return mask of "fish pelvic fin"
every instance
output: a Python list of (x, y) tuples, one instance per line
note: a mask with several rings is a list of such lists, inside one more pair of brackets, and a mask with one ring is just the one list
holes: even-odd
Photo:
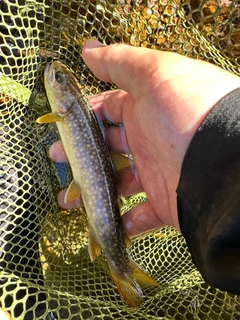
[(35, 121), (38, 123), (50, 123), (60, 121), (62, 121), (62, 118), (61, 117), (54, 113), (49, 113), (47, 114), (46, 114), (40, 117)]
[(101, 248), (97, 241), (95, 236), (93, 232), (89, 228), (88, 239), (88, 250), (90, 258), (92, 262), (101, 254)]
[(141, 290), (153, 286), (159, 286), (159, 284), (147, 274), (148, 273), (139, 266), (132, 260), (130, 259), (132, 272), (127, 275), (126, 273), (122, 275), (118, 273), (116, 273), (114, 269), (110, 267), (110, 271), (113, 279), (122, 298), (125, 303), (131, 307), (137, 307), (144, 301), (143, 296), (143, 291)]
[(70, 183), (70, 184), (65, 194), (64, 199), (64, 203), (67, 204), (72, 201), (75, 200), (80, 197), (80, 189), (74, 180)]

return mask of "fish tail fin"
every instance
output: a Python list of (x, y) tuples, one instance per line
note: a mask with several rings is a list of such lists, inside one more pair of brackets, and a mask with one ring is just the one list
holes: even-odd
[(128, 305), (132, 307), (138, 307), (143, 301), (143, 293), (142, 289), (152, 286), (159, 286), (159, 284), (147, 274), (148, 273), (139, 266), (132, 260), (130, 260), (131, 266), (131, 272), (128, 274), (126, 273), (122, 275), (118, 273), (116, 273), (114, 269), (110, 267), (110, 271), (113, 279), (122, 298), (124, 302)]

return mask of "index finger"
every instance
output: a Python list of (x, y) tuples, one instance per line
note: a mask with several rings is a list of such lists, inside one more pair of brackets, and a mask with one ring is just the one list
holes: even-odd
[[(93, 96), (89, 96), (88, 98), (92, 108), (99, 122), (100, 121), (104, 121), (108, 120), (108, 121), (117, 123), (121, 123), (123, 122), (122, 115), (122, 109), (127, 93), (119, 89), (115, 90), (114, 90), (103, 92)], [(109, 114), (109, 108), (111, 112)]]

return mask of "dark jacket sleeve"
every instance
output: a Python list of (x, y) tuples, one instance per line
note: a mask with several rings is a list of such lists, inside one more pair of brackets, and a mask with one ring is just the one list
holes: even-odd
[(240, 294), (240, 89), (237, 89), (226, 96), (210, 111), (196, 132), (189, 146), (184, 159), (177, 189), (177, 198), (178, 214), (181, 231), (186, 240), (194, 263), (204, 278), (210, 285), (235, 294)]

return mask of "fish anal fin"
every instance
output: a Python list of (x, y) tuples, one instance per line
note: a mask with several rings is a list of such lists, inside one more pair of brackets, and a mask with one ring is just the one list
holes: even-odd
[(143, 293), (142, 289), (152, 286), (159, 286), (159, 284), (153, 279), (140, 267), (131, 260), (131, 264), (132, 270), (128, 275), (116, 273), (114, 269), (110, 267), (110, 271), (113, 279), (122, 298), (124, 302), (128, 305), (132, 307), (137, 307), (144, 301), (143, 297)]
[(62, 118), (56, 114), (54, 113), (50, 113), (46, 114), (40, 117), (36, 120), (38, 124), (39, 123), (51, 123), (53, 122), (62, 121)]
[(72, 201), (75, 200), (80, 197), (80, 189), (79, 187), (74, 180), (70, 183), (70, 184), (65, 194), (64, 199), (64, 203), (67, 204)]
[(89, 228), (88, 241), (88, 250), (90, 258), (92, 262), (101, 254), (101, 248), (97, 241), (93, 232)]

